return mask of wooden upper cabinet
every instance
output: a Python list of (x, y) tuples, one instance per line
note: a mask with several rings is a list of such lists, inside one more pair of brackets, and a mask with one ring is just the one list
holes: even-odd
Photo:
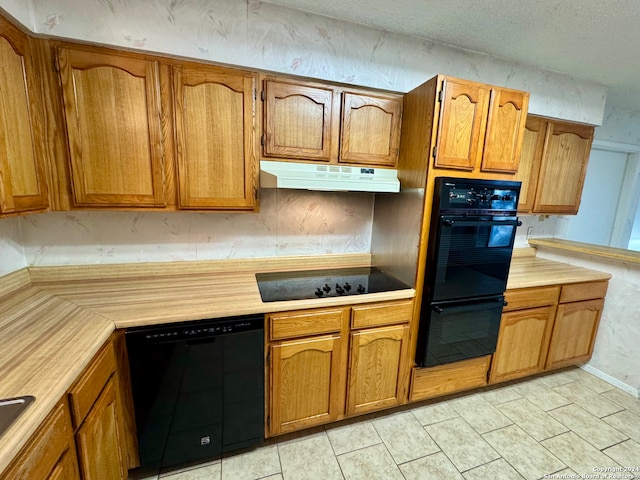
[(214, 67), (190, 67), (174, 66), (173, 73), (179, 187), (179, 207), (185, 209), (226, 209), (253, 210), (256, 205), (256, 181), (257, 169), (255, 151), (255, 92), (257, 75), (249, 73), (235, 73)]
[(490, 94), (489, 107), (483, 152), (481, 170), (486, 171), (513, 173), (517, 171), (524, 134), (523, 125), (526, 121), (529, 97), (528, 93), (520, 91), (496, 88), (491, 88)]
[(161, 207), (167, 204), (164, 179), (158, 65), (156, 61), (89, 50), (62, 48), (58, 50), (58, 63), (64, 100), (64, 110), (67, 126), (70, 155), (70, 165), (74, 204), (80, 206), (144, 206)]
[(395, 166), (397, 161), (400, 137), (400, 125), (402, 109), (402, 96), (377, 96), (346, 92), (343, 94), (340, 162), (349, 163)]
[(263, 92), (264, 132), (262, 140), (264, 157), (318, 162), (336, 164), (349, 164), (396, 167), (399, 150), (403, 98), (401, 94), (350, 89), (327, 84), (305, 82), (287, 79), (265, 79)]
[(339, 107), (333, 88), (281, 82), (272, 80), (266, 80), (264, 98), (264, 157), (272, 157), (313, 160), (330, 162), (337, 160), (338, 146), (336, 142), (339, 117), (337, 112)]
[(540, 170), (533, 209), (533, 213), (577, 214), (579, 206), (595, 127), (565, 122), (548, 121), (545, 142), (541, 161)]
[(523, 141), (518, 169), (515, 180), (522, 182), (518, 207), (519, 213), (530, 213), (533, 208), (542, 155), (544, 146), (547, 123), (544, 119), (532, 116), (528, 116), (526, 122)]
[(0, 16), (0, 91), (2, 95), (2, 108), (0, 108), (0, 215), (46, 209), (48, 206), (46, 180), (43, 167), (42, 129), (42, 114), (39, 100), (41, 96), (34, 75), (29, 37)]
[(442, 98), (441, 104), (434, 167), (464, 170), (473, 170), (478, 163), (482, 153), (482, 146), (486, 125), (486, 113), (489, 91), (487, 86), (478, 83), (446, 78), (443, 82), (441, 94)]

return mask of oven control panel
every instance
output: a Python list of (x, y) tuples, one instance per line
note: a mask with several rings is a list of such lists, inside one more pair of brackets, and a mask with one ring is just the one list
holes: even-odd
[(516, 212), (518, 203), (520, 186), (519, 182), (508, 182), (488, 180), (479, 180), (444, 178), (439, 178), (437, 182), (436, 198), (439, 202), (440, 211), (468, 211), (487, 212), (491, 211), (500, 212)]

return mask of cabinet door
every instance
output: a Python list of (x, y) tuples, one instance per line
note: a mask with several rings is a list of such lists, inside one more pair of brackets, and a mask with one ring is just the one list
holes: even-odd
[(79, 478), (77, 460), (71, 451), (67, 451), (60, 460), (59, 460), (54, 469), (47, 478), (47, 480), (70, 480)]
[(485, 171), (514, 173), (518, 170), (518, 166), (523, 139), (528, 106), (529, 94), (525, 92), (505, 89), (491, 88), (482, 164), (481, 169)]
[(274, 435), (333, 421), (343, 415), (346, 384), (346, 362), (342, 358), (342, 338), (338, 334), (275, 343), (270, 346), (270, 372), (271, 396), (269, 422), (271, 435)]
[(547, 369), (567, 366), (587, 361), (591, 356), (599, 322), (605, 299), (599, 299), (558, 305), (546, 366)]
[(74, 480), (79, 479), (78, 468), (76, 461), (76, 453), (73, 443), (73, 434), (70, 422), (69, 413), (65, 402), (59, 402), (36, 432), (24, 449), (0, 478), (4, 480), (38, 480), (63, 478), (65, 480)]
[(395, 166), (397, 162), (399, 147), (401, 114), (402, 110), (402, 97), (396, 96), (387, 97), (344, 92), (343, 96), (341, 140), (340, 162), (376, 165)]
[(138, 58), (119, 56), (91, 51), (60, 49), (58, 53), (58, 62), (60, 71), (71, 161), (71, 172), (74, 204), (81, 206), (166, 206), (163, 166), (159, 83), (157, 62)]
[(122, 451), (123, 440), (121, 436), (119, 413), (117, 399), (115, 377), (111, 377), (107, 384), (76, 434), (76, 442), (78, 450), (78, 456), (83, 479), (87, 480), (114, 479), (126, 479), (127, 472), (125, 467), (126, 463)]
[(548, 122), (546, 137), (533, 209), (534, 213), (576, 214), (579, 207), (593, 135), (594, 127), (560, 122)]
[(488, 90), (485, 85), (461, 80), (445, 79), (443, 83), (441, 105), (434, 167), (468, 170), (474, 170), (482, 153), (482, 140), (485, 134)]
[(256, 203), (256, 182), (257, 168), (254, 150), (254, 117), (255, 105), (254, 96), (256, 76), (251, 74), (235, 74), (217, 69), (174, 67), (173, 77), (177, 142), (179, 189), (179, 208), (216, 209), (232, 209), (253, 210)]
[(545, 140), (547, 122), (539, 117), (528, 116), (526, 122), (518, 170), (514, 180), (522, 182), (518, 207), (518, 212), (523, 213), (530, 213), (533, 207)]
[(409, 326), (405, 324), (359, 331), (351, 332), (351, 353), (347, 400), (347, 414), (351, 415), (372, 411), (402, 403), (405, 399), (405, 393), (403, 387), (407, 372), (406, 362), (409, 334)]
[(42, 117), (39, 105), (40, 94), (34, 81), (34, 74), (29, 38), (0, 16), (0, 91), (2, 95), (2, 108), (0, 108), (0, 215), (12, 213), (46, 209), (48, 205), (46, 182), (43, 167), (43, 155), (41, 125)]
[(493, 383), (526, 376), (540, 372), (544, 369), (555, 310), (554, 305), (540, 308), (509, 312), (502, 315), (500, 329), (496, 351), (493, 357), (490, 375), (490, 382)]
[(336, 97), (333, 89), (267, 80), (265, 84), (264, 126), (265, 132), (263, 140), (265, 157), (272, 157), (326, 161), (337, 161), (339, 116), (337, 111), (339, 104), (335, 105)]

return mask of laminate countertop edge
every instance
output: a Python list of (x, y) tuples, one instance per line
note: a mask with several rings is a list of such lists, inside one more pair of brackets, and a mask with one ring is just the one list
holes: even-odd
[(567, 240), (554, 238), (529, 238), (529, 244), (534, 247), (548, 248), (558, 251), (563, 251), (575, 254), (581, 254), (599, 257), (604, 259), (619, 261), (640, 266), (640, 252), (631, 250)]
[[(0, 474), (4, 471), (95, 354), (116, 328), (254, 313), (262, 313), (414, 298), (416, 291), (412, 289), (374, 294), (320, 299), (262, 303), (253, 271), (225, 273), (219, 270), (214, 273), (201, 266), (192, 276), (183, 272), (178, 276), (155, 275), (146, 280), (140, 265), (132, 269), (136, 278), (129, 278), (121, 272), (114, 279), (100, 275), (92, 280), (82, 280), (79, 268), (69, 270), (71, 274), (63, 281), (53, 281), (51, 275), (41, 267), (37, 283), (26, 284), (24, 271), (0, 278), (0, 351), (0, 398), (34, 394), (37, 399), (14, 424), (0, 438)], [(507, 289), (513, 289), (555, 284), (602, 280), (610, 278), (610, 274), (526, 255), (514, 255)], [(12, 287), (3, 289), (3, 281), (9, 278)]]
[(0, 437), (0, 476), (11, 463), (95, 355), (115, 330), (113, 322), (64, 300), (32, 287), (27, 287), (16, 292), (17, 302), (2, 302), (0, 309), (0, 376), (0, 398), (10, 398), (33, 394), (35, 400), (11, 425)]

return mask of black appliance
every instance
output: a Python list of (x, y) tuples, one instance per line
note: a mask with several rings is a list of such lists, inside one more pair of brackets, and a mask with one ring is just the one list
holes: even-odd
[(129, 358), (141, 467), (162, 467), (211, 458), (221, 457), (222, 453), (262, 443), (264, 436), (264, 315), (253, 315), (128, 329), (125, 336)]
[(280, 272), (257, 273), (256, 277), (261, 297), (264, 302), (307, 299), (353, 295), (391, 291), (412, 288), (399, 280), (375, 267), (349, 267), (343, 268)]
[(516, 215), (521, 182), (439, 177), (435, 181), (435, 185), (416, 359), (418, 365), (428, 367), (491, 354), (495, 351), (507, 280), (517, 226), (521, 224)]

